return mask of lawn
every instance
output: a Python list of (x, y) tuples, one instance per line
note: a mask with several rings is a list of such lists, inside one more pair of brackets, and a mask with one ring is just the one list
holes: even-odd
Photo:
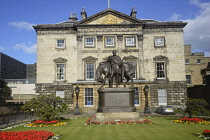
[(15, 131), (38, 130), (44, 130), (51, 131), (62, 136), (59, 140), (202, 140), (202, 138), (199, 138), (193, 135), (193, 133), (203, 132), (204, 129), (210, 129), (210, 125), (202, 124), (185, 124), (175, 123), (169, 122), (173, 119), (166, 118), (150, 117), (146, 118), (150, 120), (154, 123), (152, 124), (134, 124), (112, 125), (83, 125), (87, 118), (74, 119), (70, 119), (68, 124), (63, 126), (47, 127), (35, 127), (31, 128), (27, 127), (22, 127), (14, 128), (7, 131)]

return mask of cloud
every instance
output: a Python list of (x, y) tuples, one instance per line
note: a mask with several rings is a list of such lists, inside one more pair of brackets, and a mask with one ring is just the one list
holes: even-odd
[(0, 46), (0, 51), (4, 50), (4, 48)]
[(200, 13), (193, 19), (187, 19), (183, 21), (187, 22), (189, 22), (188, 23), (184, 29), (185, 33), (184, 34), (185, 40), (185, 44), (193, 45), (192, 46), (192, 50), (193, 52), (197, 52), (200, 51), (205, 52), (205, 56), (210, 56), (210, 28), (209, 30), (210, 20), (209, 16), (210, 14), (210, 2), (207, 2), (203, 3), (198, 0), (191, 0), (190, 3), (191, 4), (196, 6), (200, 8)]
[(174, 13), (170, 18), (169, 20), (172, 21), (178, 21), (181, 16), (182, 15)]
[(20, 44), (16, 44), (14, 47), (15, 50), (21, 50), (26, 53), (28, 54), (32, 54), (36, 53), (37, 47), (37, 45), (36, 44), (32, 44), (26, 45), (26, 43), (22, 43)]
[(24, 22), (9, 22), (9, 25), (13, 26), (20, 30), (25, 30), (23, 29), (28, 30), (33, 30), (33, 27), (31, 26), (36, 25), (31, 23), (26, 22), (22, 21)]

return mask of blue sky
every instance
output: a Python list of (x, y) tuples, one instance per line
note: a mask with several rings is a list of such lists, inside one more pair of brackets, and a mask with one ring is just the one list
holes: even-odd
[[(32, 26), (38, 24), (51, 24), (58, 23), (63, 21), (67, 21), (71, 13), (76, 13), (79, 20), (81, 19), (80, 13), (83, 7), (85, 7), (88, 16), (95, 14), (108, 8), (108, 0), (0, 0), (0, 51), (18, 60), (27, 64), (36, 63), (36, 33)], [(189, 23), (184, 29), (185, 33), (184, 39), (186, 45), (192, 45), (193, 52), (205, 52), (205, 56), (210, 56), (210, 0), (110, 0), (110, 8), (126, 14), (130, 15), (131, 8), (134, 6), (137, 13), (137, 19), (153, 19), (161, 21), (184, 21)]]

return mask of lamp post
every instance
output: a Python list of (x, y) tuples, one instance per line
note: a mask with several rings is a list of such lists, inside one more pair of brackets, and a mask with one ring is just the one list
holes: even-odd
[(150, 114), (151, 112), (150, 113), (150, 108), (148, 102), (148, 97), (149, 87), (150, 86), (146, 85), (143, 90), (144, 90), (145, 99), (145, 103), (144, 114)]
[(80, 87), (79, 89), (78, 84), (75, 88), (76, 98), (76, 106), (74, 111), (74, 115), (80, 115), (78, 103), (78, 98), (80, 90)]

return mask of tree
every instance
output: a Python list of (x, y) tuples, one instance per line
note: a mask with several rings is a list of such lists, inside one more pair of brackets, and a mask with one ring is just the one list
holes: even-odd
[(184, 114), (188, 114), (190, 119), (191, 118), (192, 118), (193, 115), (197, 115), (195, 116), (202, 115), (209, 115), (209, 111), (205, 109), (205, 105), (206, 106), (208, 105), (206, 101), (203, 99), (198, 99), (186, 98), (188, 99), (184, 100), (186, 106), (187, 107), (183, 110)]
[(12, 91), (10, 87), (7, 86), (7, 82), (5, 80), (1, 79), (0, 80), (0, 99), (5, 100), (6, 99), (10, 99), (8, 98), (12, 96), (11, 95)]
[(31, 99), (28, 103), (27, 101), (22, 108), (25, 112), (29, 114), (30, 113), (35, 113), (41, 120), (50, 121), (48, 120), (53, 120), (60, 117), (59, 114), (66, 111), (68, 107), (66, 103), (67, 103), (67, 99), (63, 98), (57, 97), (54, 95), (41, 95), (43, 96), (39, 96), (36, 98)]

